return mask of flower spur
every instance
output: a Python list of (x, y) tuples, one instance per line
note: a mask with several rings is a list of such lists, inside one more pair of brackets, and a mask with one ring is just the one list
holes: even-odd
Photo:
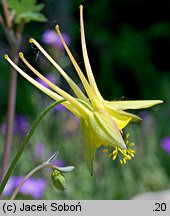
[(51, 82), (47, 79), (34, 68), (33, 68), (25, 58), (23, 53), (18, 53), (21, 59), (29, 69), (48, 85), (51, 89), (45, 87), (29, 76), (22, 70), (6, 55), (5, 56), (6, 60), (26, 79), (46, 94), (55, 100), (65, 99), (66, 101), (62, 104), (80, 119), (82, 134), (82, 140), (84, 148), (84, 153), (87, 165), (87, 167), (91, 174), (93, 173), (93, 161), (96, 148), (102, 146), (106, 146), (109, 148), (104, 150), (105, 152), (112, 149), (110, 154), (108, 156), (115, 160), (119, 154), (123, 155), (121, 160), (120, 158), (120, 163), (122, 164), (134, 157), (135, 151), (130, 148), (135, 144), (132, 143), (128, 144), (128, 134), (125, 139), (122, 138), (122, 129), (131, 121), (136, 121), (141, 119), (133, 114), (124, 111), (130, 109), (138, 109), (147, 108), (164, 102), (160, 100), (148, 100), (126, 101), (108, 101), (104, 100), (99, 91), (96, 83), (93, 74), (88, 56), (86, 45), (83, 18), (83, 6), (80, 4), (80, 22), (81, 42), (83, 57), (87, 76), (87, 80), (69, 49), (61, 33), (58, 25), (56, 25), (56, 30), (67, 53), (83, 85), (86, 92), (86, 96), (76, 84), (66, 73), (48, 54), (35, 39), (31, 38), (29, 42), (34, 44), (46, 57), (53, 65), (68, 83), (77, 97), (74, 97)]

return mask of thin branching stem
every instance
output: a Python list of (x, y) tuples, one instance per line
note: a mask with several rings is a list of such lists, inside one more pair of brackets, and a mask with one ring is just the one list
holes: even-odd
[[(14, 68), (12, 67), (10, 67), (10, 72), (9, 91), (8, 103), (7, 114), (7, 125), (5, 137), (5, 142), (3, 154), (2, 165), (1, 174), (0, 179), (2, 179), (7, 169), (10, 153), (11, 149), (12, 137), (12, 132), (14, 119), (15, 113), (15, 104), (16, 98), (17, 80), (17, 74)], [(11, 53), (12, 57), (16, 63), (18, 62), (17, 53), (18, 49), (16, 47), (12, 49), (11, 48)], [(17, 47), (19, 46), (17, 45), (16, 45)]]
[[(7, 110), (7, 124), (5, 138), (3, 154), (2, 162), (2, 166), (0, 176), (0, 183), (3, 178), (7, 169), (9, 159), (11, 150), (12, 137), (12, 133), (13, 125), (15, 114), (16, 92), (17, 88), (17, 74), (14, 68), (10, 67), (9, 89), (8, 105)], [(5, 22), (3, 18), (0, 13), (0, 23), (1, 25), (9, 45), (11, 54), (13, 60), (17, 65), (18, 61), (18, 53), (22, 38), (22, 34), (25, 24), (23, 20), (18, 26), (18, 28), (15, 35), (13, 28), (12, 30), (12, 20), (10, 20), (8, 6), (6, 0), (1, 0), (4, 12), (6, 23)]]
[(46, 167), (54, 168), (52, 167), (55, 167), (51, 164), (47, 162), (44, 163), (36, 167), (32, 170), (25, 176), (21, 182), (17, 187), (13, 193), (10, 198), (10, 200), (14, 200), (17, 195), (19, 192), (21, 188), (28, 178), (29, 178), (33, 175), (38, 171)]
[(12, 21), (11, 23), (9, 13), (8, 6), (6, 0), (1, 0), (1, 1), (3, 8), (6, 21), (7, 27), (10, 28), (12, 27)]

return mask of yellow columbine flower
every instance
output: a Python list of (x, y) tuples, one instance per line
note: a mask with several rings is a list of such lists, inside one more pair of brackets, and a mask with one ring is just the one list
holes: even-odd
[(68, 83), (76, 96), (75, 98), (48, 80), (35, 69), (28, 62), (24, 57), (23, 53), (19, 54), (20, 58), (33, 73), (34, 73), (48, 85), (52, 90), (45, 87), (29, 76), (23, 71), (6, 55), (4, 56), (10, 64), (24, 77), (35, 86), (55, 100), (60, 100), (64, 98), (66, 101), (62, 104), (80, 119), (82, 133), (82, 139), (84, 148), (84, 152), (88, 169), (92, 174), (93, 168), (93, 161), (96, 148), (100, 147), (101, 145), (109, 147), (104, 152), (111, 151), (111, 152), (108, 156), (115, 160), (119, 155), (123, 155), (119, 163), (124, 164), (134, 156), (135, 152), (131, 147), (133, 147), (134, 143), (129, 143), (128, 138), (129, 134), (123, 141), (122, 134), (122, 129), (132, 120), (141, 120), (138, 117), (125, 111), (128, 109), (138, 109), (150, 107), (163, 102), (160, 100), (134, 101), (108, 101), (104, 100), (99, 91), (94, 78), (90, 64), (87, 51), (85, 38), (83, 18), (83, 7), (81, 4), (80, 9), (80, 21), (81, 41), (83, 57), (87, 76), (87, 80), (65, 42), (57, 24), (56, 30), (69, 57), (85, 89), (87, 96), (85, 95), (75, 83), (66, 73), (48, 54), (40, 45), (37, 41), (32, 38), (28, 41), (34, 44), (46, 57), (49, 60)]

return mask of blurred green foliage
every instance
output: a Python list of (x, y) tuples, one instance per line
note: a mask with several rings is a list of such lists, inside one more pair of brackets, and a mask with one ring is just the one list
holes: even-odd
[[(82, 69), (84, 67), (81, 52), (79, 26), (79, 12), (78, 8), (81, 3), (84, 5), (84, 18), (88, 52), (91, 64), (100, 90), (103, 96), (107, 99), (113, 100), (130, 99), (160, 99), (164, 100), (164, 104), (151, 109), (147, 112), (142, 123), (138, 124), (134, 123), (127, 127), (126, 131), (131, 133), (130, 139), (135, 142), (137, 154), (133, 160), (122, 166), (117, 162), (111, 161), (99, 148), (95, 160), (95, 169), (94, 176), (91, 177), (86, 168), (83, 156), (79, 126), (66, 110), (61, 112), (51, 112), (39, 127), (31, 139), (30, 143), (16, 169), (15, 175), (24, 175), (32, 168), (48, 159), (49, 156), (57, 150), (60, 152), (59, 159), (62, 159), (66, 165), (71, 165), (75, 166), (75, 170), (65, 176), (66, 178), (67, 188), (66, 192), (61, 192), (54, 190), (50, 180), (50, 174), (46, 169), (37, 175), (48, 179), (49, 183), (44, 193), (44, 199), (130, 199), (132, 196), (142, 192), (161, 190), (169, 188), (170, 184), (170, 155), (161, 148), (160, 144), (162, 138), (170, 136), (170, 89), (170, 63), (169, 59), (170, 41), (170, 2), (163, 0), (150, 1), (144, 0), (104, 0), (84, 1), (54, 0), (44, 1), (37, 2), (45, 4), (44, 13), (49, 19), (47, 23), (41, 24), (31, 24), (26, 28), (22, 48), (30, 60), (42, 73), (47, 74), (53, 70), (41, 55), (36, 59), (38, 51), (33, 48), (29, 48), (26, 40), (31, 36), (35, 36), (41, 43), (41, 35), (45, 29), (53, 29), (56, 23), (63, 24), (60, 28), (72, 38), (71, 48)], [(29, 117), (31, 123), (40, 111), (51, 101), (22, 78), (18, 76), (18, 84), (16, 114), (22, 113)], [(0, 90), (1, 94), (0, 99), (0, 121), (2, 125), (6, 120), (6, 111), (8, 92), (8, 66), (3, 59), (3, 54), (9, 51), (5, 44), (5, 38), (0, 31), (0, 52), (1, 56), (0, 61)], [(40, 159), (35, 156), (35, 146), (37, 142), (45, 144), (45, 153)], [(23, 137), (14, 135), (13, 144), (13, 155), (17, 151), (17, 147), (21, 142)], [(78, 80), (74, 70), (69, 63), (64, 68), (74, 79)], [(60, 76), (56, 72), (57, 80), (57, 84), (65, 88), (69, 91)], [(54, 58), (64, 53), (59, 54), (47, 46), (46, 48)], [(3, 142), (3, 135), (0, 133), (0, 152), (2, 152)], [(69, 12), (66, 17), (63, 14), (64, 9)], [(31, 198), (21, 195), (17, 198)], [(67, 26), (65, 30), (63, 26)], [(61, 59), (57, 60), (61, 63)], [(64, 58), (68, 60), (66, 56)]]
[(24, 0), (7, 0), (8, 7), (11, 9), (11, 13), (15, 13), (14, 17), (14, 21), (17, 23), (19, 23), (23, 20), (27, 23), (31, 21), (45, 22), (46, 20), (45, 16), (41, 13), (39, 12), (44, 8), (44, 4), (36, 4), (37, 0), (28, 0), (30, 1)]

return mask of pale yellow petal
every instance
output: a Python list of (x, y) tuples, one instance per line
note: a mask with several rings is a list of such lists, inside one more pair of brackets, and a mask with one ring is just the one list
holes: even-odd
[(107, 108), (106, 110), (107, 110), (114, 121), (114, 123), (115, 121), (118, 127), (120, 131), (121, 130), (125, 127), (126, 127), (127, 124), (132, 120), (132, 116), (130, 115), (128, 115), (121, 113), (118, 112)]
[(131, 118), (131, 121), (135, 122), (143, 120), (138, 116), (133, 114), (125, 111), (120, 110), (116, 110), (117, 113), (121, 115), (126, 116)]
[(137, 116), (133, 114), (120, 110), (115, 110), (110, 108), (109, 109), (106, 105), (105, 108), (109, 113), (114, 121), (115, 121), (118, 126), (118, 127), (120, 130), (124, 128), (130, 121), (139, 121), (142, 119)]

